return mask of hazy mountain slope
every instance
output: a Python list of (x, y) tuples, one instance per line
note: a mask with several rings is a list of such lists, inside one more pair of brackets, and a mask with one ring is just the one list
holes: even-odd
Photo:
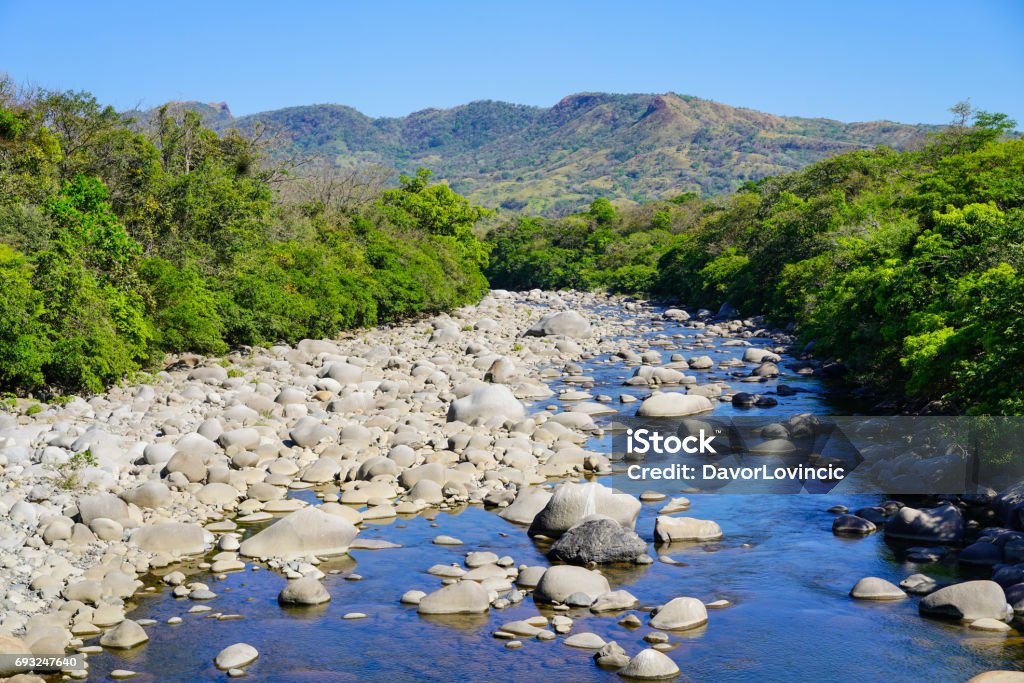
[(479, 204), (555, 214), (575, 209), (600, 195), (619, 201), (641, 201), (694, 190), (706, 195), (730, 191), (742, 182), (798, 168), (836, 152), (882, 144), (904, 149), (934, 127), (886, 122), (846, 123), (831, 120), (781, 117), (671, 93), (662, 95), (585, 93), (566, 97), (551, 109), (488, 101), (475, 102), (445, 110), (429, 109), (400, 118), (371, 118), (342, 105), (307, 105), (234, 118), (219, 107), (203, 114), (213, 127), (265, 125), (277, 133), (281, 153), (318, 156), (342, 167), (371, 161), (408, 173), (423, 165)]

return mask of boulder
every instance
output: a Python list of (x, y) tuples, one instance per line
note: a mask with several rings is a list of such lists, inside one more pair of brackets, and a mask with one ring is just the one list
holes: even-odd
[(194, 483), (203, 481), (206, 477), (207, 473), (207, 467), (201, 455), (195, 452), (177, 451), (167, 462), (164, 469), (167, 474), (178, 473), (182, 474), (188, 481)]
[(115, 520), (125, 527), (133, 528), (139, 525), (139, 521), (132, 516), (130, 509), (125, 501), (111, 494), (83, 495), (78, 501), (79, 514), (83, 523), (87, 525), (97, 518), (103, 518)]
[(636, 415), (643, 417), (673, 417), (697, 414), (713, 410), (713, 406), (708, 398), (693, 394), (686, 394), (675, 392), (667, 392), (663, 393), (657, 393), (644, 400), (639, 406)]
[(993, 581), (985, 580), (976, 580), (952, 585), (940, 589), (922, 598), (919, 605), (921, 615), (971, 621), (984, 618), (1003, 620), (1007, 618), (1009, 610), (1004, 592), (1001, 586)]
[(257, 649), (245, 643), (236, 643), (220, 651), (214, 660), (216, 667), (222, 670), (226, 670), (235, 669), (246, 666), (257, 659), (259, 655)]
[(591, 603), (600, 596), (610, 592), (610, 587), (606, 578), (598, 572), (571, 565), (557, 565), (551, 567), (543, 574), (534, 591), (534, 600), (541, 603), (564, 603), (569, 596), (579, 592), (591, 597)]
[(358, 533), (358, 529), (344, 518), (324, 512), (314, 507), (308, 507), (291, 513), (277, 522), (242, 542), (239, 551), (243, 556), (260, 558), (277, 557), (288, 559), (312, 555), (319, 556), (339, 555), (346, 553), (352, 541)]
[(833, 521), (832, 528), (833, 535), (856, 536), (865, 536), (875, 532), (877, 528), (875, 524), (868, 520), (855, 515), (845, 514), (837, 516)]
[(335, 437), (336, 433), (326, 426), (320, 420), (306, 415), (298, 420), (289, 432), (290, 439), (297, 445), (303, 448), (310, 448), (321, 442)]
[(702, 542), (718, 540), (724, 536), (720, 526), (715, 521), (686, 517), (671, 517), (662, 515), (657, 517), (655, 524), (655, 530), (654, 534), (656, 542), (665, 543), (682, 541), (697, 542)]
[(605, 594), (598, 597), (590, 606), (590, 612), (599, 613), (625, 610), (635, 607), (638, 603), (638, 599), (626, 590), (617, 590)]
[(592, 562), (600, 564), (634, 561), (647, 550), (647, 544), (631, 529), (622, 527), (618, 522), (606, 517), (600, 516), (587, 519), (570, 528), (553, 544), (548, 553), (549, 559), (583, 566)]
[(289, 605), (299, 605), (308, 606), (321, 604), (330, 601), (332, 597), (320, 581), (312, 577), (303, 577), (289, 582), (279, 594), (278, 599), (279, 603)]
[(167, 507), (171, 504), (172, 498), (170, 490), (165, 484), (159, 481), (148, 481), (121, 494), (121, 498), (127, 502), (135, 505), (140, 508), (154, 509)]
[(100, 639), (100, 644), (105, 647), (119, 649), (128, 649), (141, 644), (149, 640), (148, 636), (140, 625), (134, 621), (126, 619), (112, 629), (107, 631)]
[(662, 630), (687, 630), (704, 625), (708, 619), (706, 607), (700, 600), (690, 597), (677, 597), (654, 611), (650, 623), (651, 627)]
[(611, 518), (625, 528), (633, 529), (642, 504), (632, 495), (618, 493), (598, 483), (591, 482), (584, 484), (565, 483), (558, 487), (543, 509), (534, 517), (528, 532), (530, 536), (544, 535), (553, 538), (558, 537), (583, 520), (593, 515), (598, 514)]
[(962, 538), (964, 531), (964, 521), (959, 509), (949, 503), (933, 508), (916, 509), (909, 507), (901, 507), (885, 526), (885, 535), (894, 539), (933, 543), (955, 543)]
[(886, 580), (876, 577), (865, 577), (858, 581), (850, 592), (850, 596), (855, 599), (862, 600), (897, 600), (906, 598), (907, 594), (897, 586)]
[(514, 501), (498, 513), (498, 516), (507, 521), (519, 524), (531, 524), (536, 517), (546, 506), (553, 496), (550, 492), (539, 488), (520, 488)]
[(636, 680), (656, 680), (673, 678), (679, 674), (680, 670), (673, 660), (663, 653), (651, 648), (643, 650), (629, 660), (628, 664), (617, 673), (624, 678)]
[(191, 555), (203, 553), (212, 541), (212, 535), (197, 524), (171, 522), (145, 526), (133, 532), (130, 539), (133, 544), (148, 552), (165, 552), (174, 555)]
[(489, 594), (480, 584), (474, 581), (460, 581), (442, 588), (421, 598), (417, 607), (419, 614), (437, 615), (475, 613), (486, 613), (489, 608)]
[(519, 422), (525, 417), (525, 408), (506, 385), (496, 384), (477, 389), (470, 394), (451, 402), (447, 418), (449, 422), (459, 421), (472, 425), (480, 424), (493, 419), (501, 419), (506, 422)]
[(562, 311), (544, 315), (541, 319), (526, 331), (525, 336), (538, 336), (538, 337), (558, 335), (576, 338), (587, 336), (590, 332), (590, 324), (585, 318), (575, 311)]

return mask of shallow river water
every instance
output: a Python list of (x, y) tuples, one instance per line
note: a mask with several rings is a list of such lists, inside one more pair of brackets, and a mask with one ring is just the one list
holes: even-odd
[[(681, 681), (963, 681), (985, 670), (1022, 667), (1024, 638), (984, 634), (918, 616), (916, 597), (896, 602), (857, 602), (848, 597), (849, 589), (863, 576), (878, 576), (896, 583), (914, 572), (965, 579), (953, 559), (926, 566), (909, 562), (879, 534), (856, 540), (832, 535), (830, 507), (841, 503), (853, 509), (883, 501), (881, 496), (692, 494), (689, 515), (719, 522), (725, 537), (718, 543), (651, 549), (652, 557), (665, 552), (684, 564), (606, 570), (613, 588), (625, 587), (641, 601), (640, 612), (684, 594), (708, 601), (724, 598), (734, 603), (725, 609), (710, 610), (706, 627), (670, 635), (677, 647), (668, 653), (681, 668)], [(155, 574), (150, 579), (156, 594), (140, 599), (130, 618), (161, 621), (147, 628), (151, 641), (127, 654), (110, 651), (91, 657), (90, 680), (104, 680), (113, 668), (139, 671), (136, 681), (226, 680), (227, 674), (214, 668), (213, 657), (228, 644), (247, 641), (261, 652), (242, 681), (619, 681), (618, 675), (595, 666), (591, 652), (564, 646), (561, 637), (548, 643), (524, 638), (522, 649), (510, 650), (492, 634), (501, 624), (552, 611), (536, 606), (530, 597), (510, 608), (475, 617), (424, 617), (398, 599), (406, 589), (436, 590), (440, 581), (424, 571), (436, 563), (461, 563), (467, 550), (493, 550), (499, 555), (511, 555), (518, 564), (548, 564), (542, 551), (521, 528), (480, 507), (448, 512), (437, 511), (384, 524), (364, 523), (360, 538), (385, 539), (403, 546), (394, 550), (352, 550), (351, 557), (324, 563), (325, 585), (334, 599), (322, 608), (283, 609), (276, 598), (286, 579), (264, 568), (233, 573), (221, 582), (202, 572), (190, 578), (207, 582), (219, 596), (208, 603), (213, 613), (187, 614), (194, 601), (174, 599)], [(831, 400), (822, 381), (784, 371), (783, 382), (809, 391), (780, 399), (777, 407), (744, 414), (778, 414), (782, 419), (801, 411), (830, 414), (850, 409)], [(630, 655), (643, 648), (647, 624), (632, 631), (618, 624), (621, 614), (594, 616), (584, 609), (573, 609), (574, 632), (590, 631), (621, 644)], [(630, 369), (601, 357), (583, 363), (586, 374), (596, 378), (594, 393), (644, 392), (620, 385)], [(645, 504), (635, 528), (650, 543), (660, 503)], [(441, 533), (459, 537), (464, 546), (436, 546), (430, 540)], [(736, 357), (737, 348), (700, 348), (714, 359)], [(697, 331), (668, 324), (658, 333), (692, 335)], [(715, 370), (688, 374), (728, 380), (728, 375)], [(218, 620), (209, 614), (241, 614), (240, 620)], [(736, 410), (723, 402), (714, 413), (727, 416)], [(342, 620), (350, 612), (366, 612), (367, 619)], [(637, 405), (611, 403), (631, 415)], [(176, 627), (164, 623), (176, 615), (185, 621)], [(534, 402), (533, 411), (558, 400)], [(314, 502), (312, 490), (297, 494)]]

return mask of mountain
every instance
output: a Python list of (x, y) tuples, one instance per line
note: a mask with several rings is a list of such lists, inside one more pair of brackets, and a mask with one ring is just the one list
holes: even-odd
[(424, 165), (462, 194), (486, 206), (557, 215), (576, 210), (600, 195), (618, 202), (638, 202), (693, 191), (708, 195), (731, 191), (743, 182), (797, 169), (834, 153), (883, 145), (906, 149), (935, 127), (887, 122), (845, 123), (833, 120), (776, 116), (684, 95), (583, 93), (567, 96), (550, 109), (484, 100), (448, 109), (426, 109), (401, 118), (371, 118), (348, 106), (328, 104), (293, 107), (235, 118), (223, 104), (196, 106), (211, 127), (251, 129), (261, 123), (275, 134), (277, 154), (292, 156), (314, 156), (341, 168), (367, 163), (381, 164), (407, 174)]

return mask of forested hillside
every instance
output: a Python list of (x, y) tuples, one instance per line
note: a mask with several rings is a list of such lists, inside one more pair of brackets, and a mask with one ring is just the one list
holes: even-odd
[(589, 211), (559, 220), (515, 218), (492, 230), (489, 275), (493, 287), (608, 288), (615, 291), (655, 293), (696, 306), (718, 307), (726, 302), (747, 315), (766, 313), (777, 323), (792, 323), (817, 354), (838, 357), (859, 377), (923, 399), (947, 398), (975, 413), (1024, 413), (1024, 141), (1005, 137), (1015, 124), (1002, 116), (976, 112), (971, 122), (966, 108), (958, 106), (959, 119), (920, 151), (902, 152), (884, 149), (846, 153), (814, 164), (804, 170), (747, 184), (737, 194), (705, 201), (692, 194), (619, 211), (604, 199), (593, 202)]
[(157, 112), (143, 130), (85, 93), (16, 90), (9, 81), (0, 81), (0, 389), (41, 395), (70, 390), (96, 391), (172, 351), (224, 352), (231, 347), (336, 335), (339, 330), (440, 310), (476, 300), (488, 285), (481, 272), (487, 254), (471, 229), (483, 212), (442, 185), (430, 185), (425, 174), (405, 179), (399, 188), (359, 198), (332, 192), (330, 184), (294, 181), (263, 159), (260, 144), (235, 131), (218, 134), (202, 126), (195, 111)]
[(569, 96), (549, 109), (489, 101), (475, 102), (450, 109), (428, 109), (400, 118), (370, 118), (349, 107), (334, 105), (300, 106), (232, 119), (224, 104), (179, 103), (177, 107), (199, 110), (213, 128), (253, 130), (264, 126), (275, 138), (274, 152), (282, 157), (314, 157), (338, 168), (374, 164), (411, 173), (423, 165), (477, 204), (552, 216), (580, 210), (598, 196), (614, 200), (617, 204), (640, 203), (694, 190), (705, 196), (732, 191), (743, 182), (794, 170), (838, 152), (870, 148), (882, 144), (899, 149), (916, 144), (930, 127), (881, 122), (857, 123), (775, 116), (672, 93), (662, 95), (585, 93)]

